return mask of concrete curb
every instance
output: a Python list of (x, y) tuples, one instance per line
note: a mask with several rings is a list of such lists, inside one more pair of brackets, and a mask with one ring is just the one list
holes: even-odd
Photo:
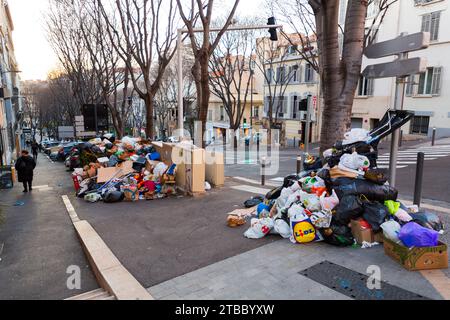
[(119, 300), (154, 300), (153, 298), (143, 286), (130, 274), (113, 253), (90, 224), (86, 221), (80, 220), (76, 213), (67, 196), (62, 196), (63, 200), (66, 206), (69, 215), (94, 273), (101, 287)]

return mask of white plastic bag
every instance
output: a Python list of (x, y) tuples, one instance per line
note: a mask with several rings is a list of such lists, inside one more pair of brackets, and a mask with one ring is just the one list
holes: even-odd
[(409, 213), (404, 210), (400, 208), (395, 214), (395, 215), (400, 221), (405, 222), (409, 222), (413, 220), (413, 219)]
[(262, 219), (252, 219), (251, 222), (251, 226), (244, 234), (245, 237), (251, 239), (260, 239), (270, 233), (274, 226), (274, 223), (272, 219), (268, 218), (264, 218)]
[(370, 167), (370, 163), (369, 159), (365, 156), (359, 155), (359, 154), (355, 152), (352, 154), (345, 154), (341, 157), (339, 165), (340, 168), (345, 168), (353, 170), (357, 170), (362, 171), (369, 168)]
[(284, 208), (287, 208), (291, 207), (292, 204), (298, 201), (300, 201), (300, 199), (302, 191), (300, 189), (289, 196), (285, 204)]
[(291, 206), (288, 211), (288, 217), (291, 219), (298, 216), (304, 216), (306, 215), (305, 210), (300, 204), (295, 204)]
[(304, 192), (302, 192), (301, 195), (301, 201), (306, 208), (312, 212), (316, 211), (320, 211), (321, 208), (320, 199), (316, 194), (311, 194)]
[(332, 194), (330, 197), (327, 197), (326, 193), (323, 193), (321, 197), (320, 198), (321, 209), (324, 210), (328, 210), (330, 211), (334, 209), (339, 203), (339, 199), (335, 191), (333, 189)]
[(344, 138), (343, 145), (351, 144), (357, 142), (361, 141), (365, 141), (370, 137), (368, 131), (364, 129), (359, 128), (355, 128), (348, 132), (344, 135)]
[(129, 137), (125, 136), (127, 137), (123, 137), (121, 141), (122, 141), (123, 144), (128, 144), (134, 147), (135, 147), (136, 141), (134, 138)]
[(161, 162), (155, 166), (155, 167), (153, 172), (156, 177), (161, 177), (167, 170), (169, 168), (165, 163)]
[(401, 243), (401, 241), (398, 236), (401, 228), (400, 224), (394, 220), (390, 220), (382, 224), (381, 227), (383, 231), (384, 236), (388, 239), (396, 243)]
[(310, 218), (314, 226), (319, 229), (325, 229), (330, 227), (332, 219), (332, 212), (328, 210), (321, 210), (323, 211), (313, 213)]
[(288, 223), (285, 221), (281, 219), (279, 219), (274, 222), (274, 229), (275, 233), (281, 235), (283, 238), (288, 239), (291, 237), (291, 229)]

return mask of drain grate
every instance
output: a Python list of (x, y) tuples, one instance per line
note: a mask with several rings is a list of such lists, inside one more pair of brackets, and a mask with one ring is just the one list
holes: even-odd
[(368, 276), (328, 261), (325, 261), (298, 273), (325, 286), (338, 292), (356, 300), (429, 300), (429, 298), (424, 297), (415, 293), (411, 292), (385, 282), (381, 281), (381, 289), (368, 289), (367, 284)]

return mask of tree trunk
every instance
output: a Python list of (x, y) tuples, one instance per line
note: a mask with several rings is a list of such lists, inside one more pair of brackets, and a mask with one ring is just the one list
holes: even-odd
[(154, 120), (153, 115), (154, 105), (153, 96), (149, 94), (147, 94), (144, 99), (146, 106), (146, 132), (147, 138), (148, 138), (152, 140), (154, 139)]
[(353, 101), (361, 70), (365, 33), (364, 29), (367, 10), (367, 1), (351, 0), (348, 3), (342, 58), (340, 52), (338, 36), (339, 0), (322, 0), (319, 5), (316, 1), (309, 1), (315, 13), (319, 53), (319, 62), (323, 96), (324, 100), (320, 149), (321, 153), (334, 145), (337, 140), (342, 140), (345, 133), (350, 129)]

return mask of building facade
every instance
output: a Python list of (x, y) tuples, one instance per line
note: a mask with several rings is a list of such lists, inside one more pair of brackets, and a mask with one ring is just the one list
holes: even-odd
[(23, 144), (23, 134), (21, 126), (21, 119), (23, 115), (22, 108), (22, 102), (20, 98), (20, 82), (18, 65), (15, 56), (12, 35), (14, 28), (8, 1), (3, 0), (0, 9), (0, 81), (0, 165), (10, 165), (18, 156)]
[[(404, 104), (404, 109), (415, 111), (415, 116), (412, 121), (403, 127), (403, 135), (414, 135), (431, 136), (434, 128), (436, 128), (437, 137), (450, 137), (450, 60), (446, 58), (450, 53), (450, 0), (402, 0), (395, 3), (388, 11), (380, 27), (376, 41), (380, 42), (396, 38), (402, 33), (412, 34), (423, 31), (430, 32), (431, 45), (427, 49), (409, 53), (409, 58), (416, 57), (424, 57), (427, 61), (428, 67), (426, 73), (409, 76), (407, 80)], [(395, 89), (395, 78), (369, 80), (361, 77), (353, 109), (352, 122), (352, 127), (369, 129), (373, 128), (386, 111), (394, 105)], [(393, 61), (395, 57), (372, 60), (364, 58), (363, 63), (363, 68), (369, 64)], [(369, 10), (368, 19), (368, 24), (372, 15), (375, 14), (374, 10)]]
[[(315, 142), (319, 140), (320, 134), (321, 113), (320, 92), (320, 78), (310, 63), (303, 59), (298, 50), (302, 45), (298, 34), (290, 34), (290, 41), (279, 36), (278, 42), (271, 42), (269, 38), (259, 39), (257, 46), (260, 52), (259, 57), (261, 67), (259, 71), (259, 77), (263, 79), (262, 83), (263, 87), (265, 128), (269, 126), (268, 121), (271, 103), (272, 105), (272, 116), (276, 124), (276, 128), (280, 130), (279, 144), (297, 146), (300, 141), (305, 143), (305, 138), (307, 111), (304, 103), (308, 96), (312, 96), (313, 106), (311, 113), (311, 121), (310, 142)], [(316, 43), (312, 40), (311, 55), (316, 55)]]

